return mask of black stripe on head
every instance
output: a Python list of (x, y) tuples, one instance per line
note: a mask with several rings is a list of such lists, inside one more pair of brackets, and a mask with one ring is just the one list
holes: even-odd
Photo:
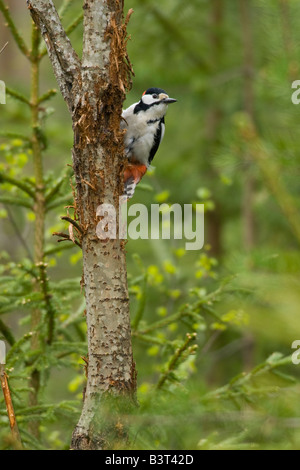
[(148, 89), (144, 92), (144, 96), (146, 94), (158, 94), (162, 93), (166, 94), (166, 93), (163, 89), (159, 88), (158, 88), (153, 87)]
[[(152, 106), (154, 106), (160, 104), (161, 102), (160, 100), (153, 103), (149, 105), (149, 104), (144, 103), (142, 99), (141, 99), (139, 103), (135, 106), (134, 110), (134, 114), (136, 114), (140, 112), (141, 111), (145, 111), (151, 107)], [(160, 95), (158, 94), (162, 93), (166, 94), (165, 90), (164, 90), (160, 88), (153, 87), (148, 89), (143, 93), (143, 97), (145, 95), (151, 95), (155, 94)]]

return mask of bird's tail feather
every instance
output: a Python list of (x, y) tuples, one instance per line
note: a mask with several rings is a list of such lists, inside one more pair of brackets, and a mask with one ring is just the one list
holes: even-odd
[(147, 166), (142, 164), (137, 164), (129, 163), (124, 172), (124, 196), (128, 198), (128, 199), (132, 197), (135, 191), (135, 189), (137, 185), (140, 181), (146, 172), (147, 170)]
[(133, 177), (131, 177), (125, 181), (124, 186), (124, 191), (123, 195), (129, 199), (133, 197), (137, 183), (136, 184)]

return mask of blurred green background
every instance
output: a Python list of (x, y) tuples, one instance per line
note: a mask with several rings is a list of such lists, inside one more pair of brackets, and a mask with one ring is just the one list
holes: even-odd
[[(149, 172), (136, 192), (132, 203), (205, 204), (205, 247), (199, 251), (185, 251), (185, 240), (129, 240), (126, 246), (133, 327), (134, 354), (138, 372), (138, 395), (140, 407), (131, 419), (136, 448), (161, 449), (300, 449), (299, 367), (291, 362), (291, 343), (300, 337), (299, 305), (300, 301), (299, 130), (299, 107), (291, 102), (293, 80), (300, 79), (299, 61), (300, 37), (299, 26), (300, 4), (295, 0), (194, 0), (187, 2), (176, 0), (125, 0), (125, 10), (134, 9), (128, 28), (128, 50), (135, 74), (124, 107), (138, 101), (144, 90), (153, 86), (161, 87), (179, 101), (168, 110), (165, 136)], [(10, 358), (20, 377), (11, 378), (23, 440), (31, 448), (66, 448), (80, 411), (84, 379), (82, 355), (86, 354), (84, 308), (80, 294), (81, 260), (77, 246), (46, 256), (52, 293), (56, 303), (57, 340), (75, 344), (67, 362), (44, 360), (45, 375), (40, 393), (42, 422), (40, 439), (32, 440), (25, 428), (33, 410), (26, 411), (24, 401), (27, 392), (24, 381), (27, 366), (22, 363), (22, 344)], [(18, 269), (32, 251), (35, 211), (7, 203), (4, 196), (14, 189), (7, 183), (1, 185), (0, 212), (3, 289), (0, 294), (0, 318), (19, 340), (29, 331), (30, 306), (24, 309), (19, 301), (12, 300), (12, 279), (5, 281), (8, 272), (22, 283)], [(0, 170), (17, 178), (32, 177), (33, 168), (30, 148), (16, 135), (30, 133), (30, 109), (7, 93), (7, 104), (0, 106)], [(70, 170), (72, 139), (71, 118), (58, 92), (41, 110), (41, 121), (47, 142), (43, 155), (45, 181), (49, 185)], [(8, 45), (0, 55), (0, 78), (10, 88), (28, 96), (30, 85), (30, 66), (17, 47), (1, 17), (0, 48), (8, 41)], [(29, 44), (31, 24), (25, 1), (9, 0), (8, 5), (20, 33)], [(56, 246), (52, 233), (68, 227), (59, 217), (66, 214), (63, 203), (48, 213), (46, 221), (46, 251)], [(41, 64), (40, 95), (57, 86), (47, 56)], [(69, 4), (62, 21), (66, 27), (81, 14), (81, 1), (57, 2)], [(9, 448), (7, 417), (2, 400), (0, 417), (2, 448)], [(80, 23), (70, 36), (76, 51), (81, 54), (82, 27)], [(191, 351), (185, 345), (186, 333), (198, 333)], [(69, 194), (71, 176), (67, 173), (60, 197)], [(21, 297), (31, 299), (30, 282), (25, 279)], [(72, 315), (76, 315), (76, 324), (68, 334), (61, 332), (72, 324)], [(48, 360), (54, 352), (53, 348), (43, 352)], [(178, 349), (182, 349), (178, 359), (171, 362)], [(2, 328), (0, 338), (6, 338)]]

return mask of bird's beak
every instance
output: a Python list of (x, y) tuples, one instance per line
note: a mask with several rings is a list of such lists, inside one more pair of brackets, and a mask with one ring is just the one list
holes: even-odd
[(162, 101), (165, 103), (169, 104), (177, 102), (177, 100), (172, 98), (168, 98), (170, 97), (166, 98)]
[(173, 103), (177, 101), (176, 99), (170, 98), (169, 97), (167, 94), (162, 93), (159, 95), (159, 99), (164, 103), (169, 104)]

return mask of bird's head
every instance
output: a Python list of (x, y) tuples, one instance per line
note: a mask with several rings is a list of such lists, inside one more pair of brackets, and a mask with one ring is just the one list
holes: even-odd
[(163, 89), (154, 87), (148, 89), (143, 93), (142, 98), (143, 103), (149, 106), (155, 106), (161, 104), (167, 105), (175, 102), (178, 100), (169, 97)]
[(147, 114), (151, 114), (151, 115), (159, 117), (163, 117), (166, 113), (169, 104), (176, 102), (177, 100), (169, 97), (166, 92), (162, 89), (153, 87), (148, 89), (144, 92), (140, 101), (136, 108), (136, 112), (142, 111), (147, 111)]

